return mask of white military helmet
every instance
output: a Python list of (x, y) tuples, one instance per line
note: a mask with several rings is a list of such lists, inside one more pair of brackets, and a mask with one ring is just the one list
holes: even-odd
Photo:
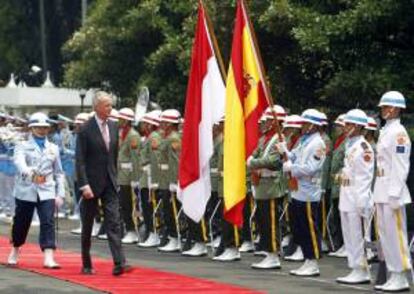
[(336, 119), (334, 123), (337, 125), (344, 127), (345, 125), (344, 121), (345, 115), (346, 114), (340, 114)]
[(258, 124), (260, 124), (265, 121), (266, 121), (266, 115), (265, 110), (260, 117), (258, 121)]
[(273, 108), (269, 107), (265, 110), (264, 117), (266, 120), (270, 119), (268, 120), (274, 119), (274, 114), (276, 114), (276, 117), (278, 121), (284, 121), (287, 115), (286, 111), (285, 110), (282, 106), (278, 105), (274, 105)]
[(368, 117), (367, 121), (367, 125), (366, 125), (365, 129), (375, 131), (377, 131), (378, 125), (375, 119), (371, 117)]
[(283, 127), (286, 128), (301, 128), (303, 124), (303, 120), (301, 116), (297, 115), (289, 115), (291, 116), (287, 116), (284, 122)]
[(97, 112), (93, 111), (88, 114), (90, 119), (92, 117), (95, 116), (96, 113)]
[(153, 111), (146, 113), (142, 119), (140, 120), (143, 122), (144, 122), (157, 126), (159, 126), (160, 122), (160, 116), (162, 112), (159, 110), (153, 110)]
[(29, 119), (29, 123), (28, 127), (50, 127), (50, 124), (48, 116), (43, 113), (39, 112), (32, 114)]
[(354, 109), (349, 111), (348, 111), (345, 116), (344, 121), (346, 123), (350, 123), (363, 126), (365, 127), (367, 125), (368, 119), (368, 118), (365, 112), (359, 109)]
[(174, 109), (168, 109), (164, 111), (161, 114), (160, 118), (161, 122), (166, 122), (176, 124), (180, 123), (181, 115), (179, 111)]
[(326, 114), (320, 111), (318, 112), (320, 112), (322, 117), (323, 117), (322, 125), (324, 126), (328, 125), (328, 119)]
[(380, 107), (385, 106), (391, 106), (400, 108), (405, 109), (406, 107), (406, 102), (404, 97), (400, 92), (396, 91), (389, 91), (382, 95), (378, 106)]
[(134, 111), (130, 108), (123, 108), (119, 110), (117, 118), (130, 121), (134, 121), (135, 117), (135, 115)]
[(79, 113), (75, 118), (75, 119), (74, 123), (77, 124), (82, 124), (84, 123), (90, 118), (88, 113)]
[(113, 121), (118, 122), (119, 119), (118, 118), (119, 113), (118, 110), (117, 110), (113, 108), (111, 111), (110, 116), (109, 114), (109, 119)]
[(324, 117), (322, 113), (315, 109), (306, 109), (301, 115), (303, 121), (309, 123), (319, 126), (322, 126), (323, 120), (324, 122)]

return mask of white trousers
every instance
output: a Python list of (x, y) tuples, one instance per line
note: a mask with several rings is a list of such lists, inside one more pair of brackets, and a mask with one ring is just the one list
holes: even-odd
[(363, 224), (360, 215), (356, 212), (349, 212), (341, 211), (341, 225), (345, 248), (347, 253), (348, 265), (351, 269), (355, 269), (366, 268), (367, 264), (364, 251)]
[(397, 210), (393, 210), (388, 204), (378, 203), (376, 205), (379, 236), (381, 245), (388, 271), (393, 272), (402, 272), (411, 269), (411, 263), (408, 246), (407, 235), (407, 228), (405, 206)]

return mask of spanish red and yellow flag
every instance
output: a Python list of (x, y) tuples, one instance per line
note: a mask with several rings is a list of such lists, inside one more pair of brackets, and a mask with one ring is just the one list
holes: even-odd
[(239, 0), (237, 6), (236, 19), (232, 47), (231, 58), (227, 77), (226, 98), (224, 144), (224, 200), (225, 206), (224, 216), (226, 220), (238, 226), (243, 224), (243, 210), (246, 193), (246, 160), (256, 148), (259, 138), (258, 120), (267, 106), (270, 96), (264, 79), (265, 75), (261, 65), (261, 59), (255, 42), (254, 33), (247, 12), (244, 1)]

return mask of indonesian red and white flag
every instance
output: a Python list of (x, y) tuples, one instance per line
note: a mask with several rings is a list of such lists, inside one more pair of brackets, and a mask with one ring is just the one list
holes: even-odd
[(219, 68), (218, 60), (214, 49), (212, 37), (207, 23), (206, 12), (200, 1), (198, 18), (192, 52), (191, 66), (187, 90), (182, 142), (182, 147), (179, 164), (179, 177), (178, 198), (182, 203), (185, 214), (197, 223), (202, 219), (211, 193), (210, 170), (209, 162), (213, 152), (213, 125), (223, 117), (225, 108), (225, 84)]

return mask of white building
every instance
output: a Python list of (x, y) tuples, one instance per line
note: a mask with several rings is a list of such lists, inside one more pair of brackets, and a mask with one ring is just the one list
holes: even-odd
[[(36, 111), (43, 111), (46, 113), (59, 113), (69, 117), (73, 117), (81, 111), (81, 102), (80, 91), (79, 89), (57, 88), (52, 83), (48, 74), (46, 79), (41, 87), (27, 87), (24, 82), (17, 85), (16, 84), (13, 73), (6, 87), (0, 89), (0, 111), (4, 111), (13, 115), (22, 117), (26, 114), (32, 113)], [(92, 105), (92, 101), (94, 90), (91, 89), (86, 92), (84, 100), (84, 111), (87, 112), (91, 111)]]

